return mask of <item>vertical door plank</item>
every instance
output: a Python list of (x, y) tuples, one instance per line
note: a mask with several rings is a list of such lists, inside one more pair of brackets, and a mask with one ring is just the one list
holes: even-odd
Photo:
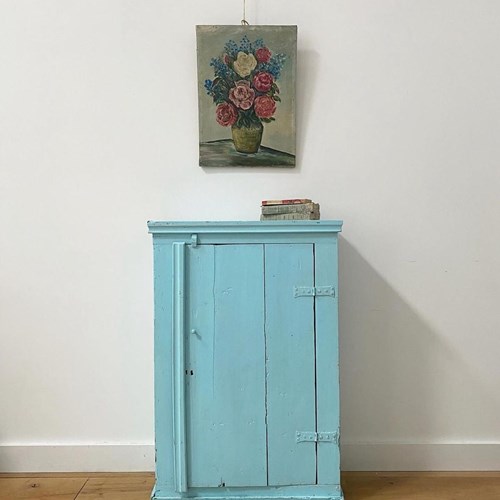
[(265, 372), (264, 315), (263, 245), (223, 245), (212, 247), (213, 256), (205, 245), (190, 250), (192, 257), (201, 249), (207, 256), (189, 262), (190, 312), (190, 330), (197, 330), (189, 336), (189, 350), (188, 375), (190, 434), (189, 439), (190, 487), (228, 486), (266, 486)]
[(188, 324), (187, 330), (185, 374), (186, 386), (187, 451), (188, 459), (187, 471), (189, 487), (200, 486), (212, 486), (216, 485), (214, 480), (215, 466), (211, 448), (218, 445), (212, 439), (210, 424), (214, 419), (211, 399), (207, 397), (211, 396), (213, 375), (214, 312), (215, 304), (213, 291), (215, 275), (214, 246), (208, 245), (202, 245), (195, 247), (188, 246), (187, 257), (187, 295), (186, 300)]
[[(316, 286), (335, 286), (336, 296), (316, 296), (316, 358), (317, 380), (317, 418), (318, 432), (333, 432), (338, 430), (340, 417), (339, 413), (338, 338), (338, 308), (337, 304), (338, 286), (337, 251), (337, 236), (334, 240), (327, 243), (319, 243), (315, 245), (315, 280)], [(318, 484), (340, 484), (340, 458), (339, 447), (334, 443), (318, 442)]]
[(267, 375), (268, 467), (268, 485), (285, 485), (316, 484), (316, 446), (314, 442), (296, 442), (296, 431), (314, 432), (316, 428), (315, 411), (314, 300), (312, 296), (294, 298), (294, 286), (313, 286), (313, 247), (309, 244), (267, 244), (265, 249), (266, 339)]

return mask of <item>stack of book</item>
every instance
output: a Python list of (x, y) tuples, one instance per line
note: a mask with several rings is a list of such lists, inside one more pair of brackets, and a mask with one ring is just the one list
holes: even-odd
[(263, 200), (261, 204), (261, 221), (270, 220), (319, 220), (320, 218), (319, 204), (313, 202), (309, 199), (287, 199), (283, 200)]

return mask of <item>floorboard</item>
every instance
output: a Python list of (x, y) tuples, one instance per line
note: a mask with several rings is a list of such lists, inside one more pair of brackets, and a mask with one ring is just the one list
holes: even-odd
[(468, 473), (464, 472), (448, 473), (376, 473), (372, 472), (366, 473), (353, 473), (343, 473), (342, 482), (346, 500), (500, 500), (500, 474), (496, 472), (488, 473)]
[(86, 482), (88, 478), (80, 477), (34, 477), (0, 477), (0, 500), (36, 499), (51, 500), (74, 500)]
[(76, 499), (80, 500), (94, 500), (98, 499), (109, 500), (145, 500), (149, 499), (154, 483), (154, 477), (149, 476), (132, 476), (110, 477), (90, 478)]
[[(344, 472), (342, 476), (342, 483), (346, 500), (500, 500), (500, 472)], [(98, 473), (94, 474), (84, 473), (51, 473), (37, 474), (17, 473), (15, 474), (0, 474), (0, 500), (98, 500), (148, 500), (154, 483), (154, 475), (150, 473)]]

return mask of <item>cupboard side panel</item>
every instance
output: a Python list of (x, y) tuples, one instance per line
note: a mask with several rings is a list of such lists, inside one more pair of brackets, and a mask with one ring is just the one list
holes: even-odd
[(173, 423), (173, 415), (172, 406), (173, 402), (172, 361), (173, 357), (172, 346), (172, 245), (158, 244), (155, 241), (153, 254), (154, 260), (154, 357), (155, 369), (154, 373), (155, 401), (154, 411), (155, 415), (155, 436), (156, 474), (158, 488), (173, 489), (174, 485)]
[[(315, 278), (316, 286), (334, 286), (336, 291), (335, 297), (327, 296), (316, 296), (316, 358), (317, 380), (317, 416), (318, 432), (336, 432), (339, 428), (340, 417), (339, 410), (339, 355), (338, 332), (338, 275), (337, 236), (327, 243), (316, 243), (315, 248)], [(327, 442), (319, 442), (317, 451), (318, 455), (318, 484), (323, 485), (340, 484), (340, 453), (338, 444)]]
[[(191, 328), (197, 331), (189, 336), (190, 348), (188, 374), (191, 429), (189, 443), (191, 469), (190, 476), (190, 487), (243, 486), (266, 486), (265, 370), (264, 323), (263, 245), (225, 245), (213, 247), (212, 261), (193, 263), (189, 269), (191, 295), (190, 300)], [(193, 256), (203, 246), (190, 250)]]
[(316, 428), (315, 415), (314, 300), (312, 296), (294, 297), (294, 287), (313, 287), (313, 248), (311, 244), (265, 244), (266, 353), (267, 365), (267, 411), (268, 433), (268, 482), (269, 486), (288, 485), (316, 484), (316, 446), (314, 442), (296, 442), (296, 431), (314, 432)]

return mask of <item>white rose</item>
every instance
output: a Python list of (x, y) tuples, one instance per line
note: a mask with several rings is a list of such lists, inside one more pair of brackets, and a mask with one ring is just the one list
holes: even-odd
[(255, 69), (257, 65), (257, 61), (253, 54), (247, 54), (243, 52), (238, 52), (237, 58), (233, 64), (233, 68), (239, 76), (244, 77), (249, 76), (254, 69)]

